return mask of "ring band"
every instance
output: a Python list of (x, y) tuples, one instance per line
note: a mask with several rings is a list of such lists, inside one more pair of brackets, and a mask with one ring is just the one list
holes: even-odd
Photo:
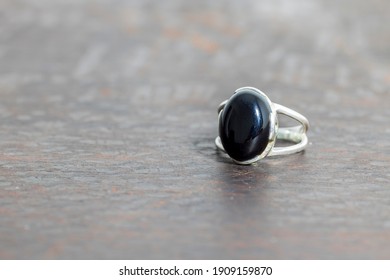
[[(292, 154), (304, 150), (308, 143), (308, 139), (306, 133), (309, 127), (309, 122), (304, 116), (289, 108), (272, 102), (264, 93), (257, 89), (252, 87), (243, 87), (236, 90), (230, 99), (226, 100), (219, 105), (218, 110), (219, 134), (215, 140), (216, 147), (226, 153), (238, 164), (251, 164), (267, 156), (275, 156)], [(297, 126), (279, 128), (278, 114), (282, 114), (295, 120), (300, 124)], [(275, 147), (275, 143), (277, 139), (295, 143), (285, 147)]]

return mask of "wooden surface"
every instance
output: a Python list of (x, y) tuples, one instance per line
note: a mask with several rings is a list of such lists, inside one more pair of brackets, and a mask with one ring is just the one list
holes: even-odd
[[(390, 3), (378, 0), (308, 1), (130, 1), (6, 0), (0, 2), (0, 259), (69, 259), (149, 259), (153, 258), (218, 259), (312, 259), (386, 259), (390, 258), (390, 90)], [(309, 145), (305, 153), (264, 160), (253, 166), (237, 166), (217, 152), (213, 142), (217, 132), (217, 106), (241, 86), (255, 86), (266, 92), (271, 100), (301, 112), (310, 120)]]

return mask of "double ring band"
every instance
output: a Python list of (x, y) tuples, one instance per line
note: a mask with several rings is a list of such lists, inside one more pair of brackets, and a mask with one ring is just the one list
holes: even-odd
[[(215, 139), (216, 147), (225, 152), (238, 164), (251, 164), (267, 156), (272, 156), (285, 155), (300, 152), (308, 145), (308, 139), (306, 133), (309, 127), (309, 122), (305, 117), (291, 109), (275, 103), (272, 103), (266, 95), (258, 89), (251, 87), (243, 87), (236, 90), (230, 99), (226, 100), (218, 106), (219, 136)], [(298, 126), (279, 128), (278, 114), (283, 114), (299, 122)], [(285, 147), (275, 147), (275, 143), (277, 139), (295, 143)]]

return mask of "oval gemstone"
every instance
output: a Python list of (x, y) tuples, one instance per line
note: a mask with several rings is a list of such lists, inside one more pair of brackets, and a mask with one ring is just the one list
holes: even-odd
[(269, 103), (265, 97), (253, 91), (245, 90), (234, 94), (227, 102), (221, 114), (219, 121), (219, 135), (223, 146), (228, 155), (235, 160), (241, 162), (253, 159), (262, 153), (268, 145), (270, 130), (270, 117), (271, 109)]

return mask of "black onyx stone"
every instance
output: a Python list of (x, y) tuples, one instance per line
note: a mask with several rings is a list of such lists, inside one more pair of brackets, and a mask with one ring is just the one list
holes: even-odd
[(250, 160), (261, 154), (267, 146), (269, 141), (270, 127), (270, 117), (271, 109), (269, 103), (265, 97), (258, 93), (249, 89), (238, 92), (231, 97), (226, 104), (221, 114), (219, 121), (219, 135), (223, 146), (228, 155), (235, 160), (240, 162)]

